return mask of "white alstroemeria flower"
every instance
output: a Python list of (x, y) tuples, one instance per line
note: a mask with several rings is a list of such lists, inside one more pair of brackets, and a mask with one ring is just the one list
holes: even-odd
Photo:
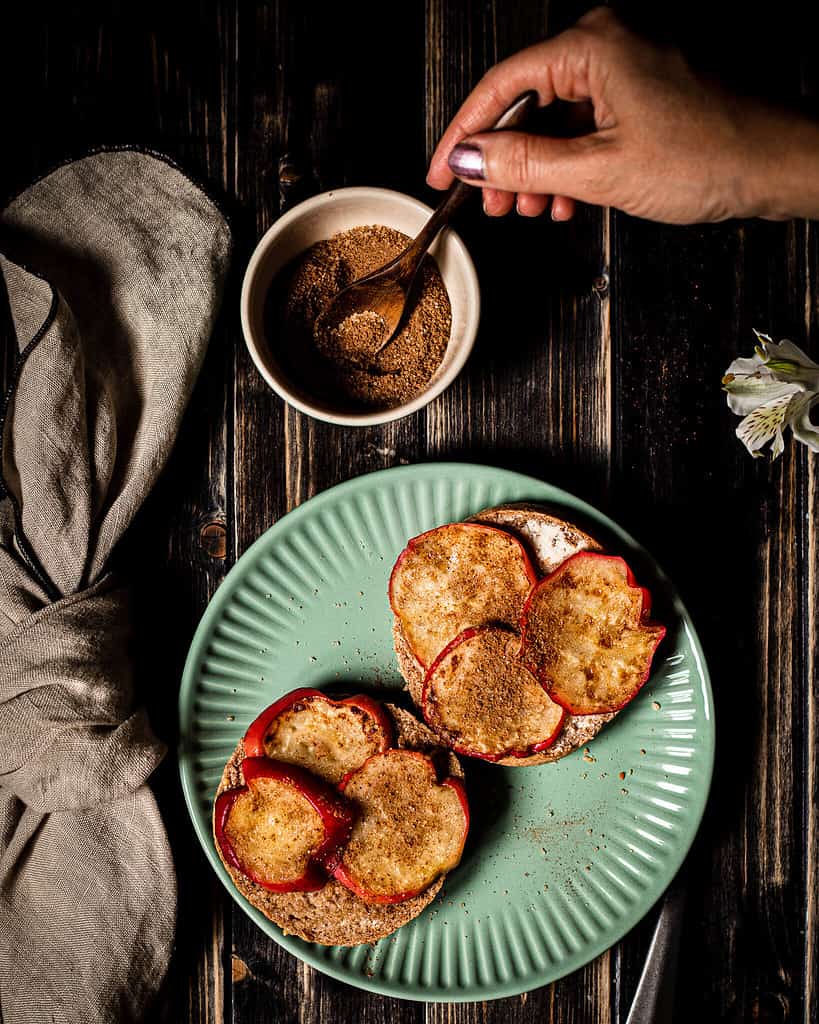
[(789, 426), (794, 437), (815, 452), (819, 452), (819, 429), (810, 421), (810, 410), (819, 399), (819, 365), (811, 360), (798, 346), (787, 340), (775, 344), (769, 336), (754, 332), (759, 343), (753, 357), (736, 359), (731, 363), (722, 381), (724, 390), (728, 393), (728, 405), (735, 414), (744, 416), (735, 433), (754, 457), (761, 457), (763, 447), (771, 440), (771, 458), (777, 458), (784, 449), (783, 427)]

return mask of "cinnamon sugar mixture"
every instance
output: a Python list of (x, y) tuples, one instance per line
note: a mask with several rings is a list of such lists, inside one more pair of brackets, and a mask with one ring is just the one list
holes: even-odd
[(413, 291), (409, 313), (394, 340), (377, 356), (371, 356), (384, 332), (384, 319), (370, 310), (350, 316), (332, 331), (314, 333), (314, 325), (337, 292), (358, 278), (391, 260), (409, 244), (410, 238), (399, 231), (380, 225), (356, 227), (315, 244), (285, 267), (273, 283), (267, 301), (266, 318), (272, 351), (294, 382), (308, 394), (351, 409), (386, 409), (409, 400), (425, 386), (440, 364), (448, 344), (451, 326), (451, 306), (438, 266), (430, 256), (424, 259)]

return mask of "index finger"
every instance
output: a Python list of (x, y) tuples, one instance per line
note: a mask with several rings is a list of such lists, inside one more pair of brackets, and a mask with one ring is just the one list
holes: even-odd
[(465, 137), (490, 128), (518, 95), (529, 88), (537, 91), (540, 106), (546, 106), (558, 98), (570, 100), (588, 99), (590, 95), (588, 76), (589, 64), (587, 47), (577, 45), (580, 38), (587, 38), (585, 34), (569, 29), (550, 40), (530, 46), (491, 68), (482, 78), (455, 115), (438, 143), (431, 160), (426, 180), (431, 187), (441, 189), (448, 187), (454, 179), (446, 161), (452, 148)]

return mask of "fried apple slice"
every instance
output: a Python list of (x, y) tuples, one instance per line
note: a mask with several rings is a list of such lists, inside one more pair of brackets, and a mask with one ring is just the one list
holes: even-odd
[(214, 809), (215, 835), (226, 861), (259, 885), (274, 892), (312, 891), (323, 888), (340, 855), (340, 850), (350, 835), (352, 816), (349, 804), (329, 786), (297, 766), (282, 764), (263, 757), (251, 757), (241, 762), (245, 785), (219, 794)]
[(419, 894), (460, 861), (469, 825), (469, 810), (464, 786), (459, 779), (449, 777), (439, 783), (433, 762), (424, 753), (403, 749), (393, 749), (372, 757), (359, 769), (346, 776), (338, 788), (356, 809), (356, 819), (350, 838), (334, 871), (334, 877), (366, 902), (381, 904), (400, 903)]
[(484, 627), (464, 631), (444, 649), (430, 668), (425, 678), (422, 699), (422, 711), (427, 722), (453, 750), (463, 755), (494, 761), (511, 756), (523, 758), (548, 749), (560, 734), (565, 716), (565, 710), (552, 699), (532, 673), (520, 660), (520, 638), (508, 630), (496, 627)]
[(434, 529), (410, 540), (394, 566), (389, 585), (390, 603), (414, 656), (425, 669), (452, 639), (468, 628), (489, 624), (498, 624), (516, 627), (527, 596), (536, 579), (536, 574), (522, 543), (510, 534), (495, 527), (474, 523), (454, 523)]
[(665, 627), (648, 619), (651, 604), (649, 592), (638, 584), (623, 558), (584, 551), (570, 558), (532, 589), (522, 616), (522, 658), (553, 698), (574, 716), (615, 712), (630, 702), (649, 677), (654, 652), (665, 634)]
[(378, 703), (364, 694), (336, 701), (316, 689), (300, 688), (290, 692), (263, 711), (250, 726), (245, 737), (245, 752), (250, 757), (264, 756), (280, 761), (301, 766), (336, 786), (347, 773), (363, 764), (369, 757), (390, 747), (394, 738), (391, 719)]

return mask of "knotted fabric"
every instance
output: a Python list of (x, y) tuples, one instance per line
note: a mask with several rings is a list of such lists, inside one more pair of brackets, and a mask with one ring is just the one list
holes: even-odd
[(150, 154), (116, 149), (64, 165), (20, 194), (0, 215), (0, 268), (16, 344), (16, 366), (2, 424), (0, 527), (0, 1018), (6, 1023), (140, 1021), (167, 968), (174, 936), (177, 885), (166, 833), (147, 780), (165, 753), (138, 702), (127, 589), (111, 570), (110, 557), (165, 464), (201, 364), (221, 297), (231, 246), (228, 225), (212, 201), (170, 162)]

